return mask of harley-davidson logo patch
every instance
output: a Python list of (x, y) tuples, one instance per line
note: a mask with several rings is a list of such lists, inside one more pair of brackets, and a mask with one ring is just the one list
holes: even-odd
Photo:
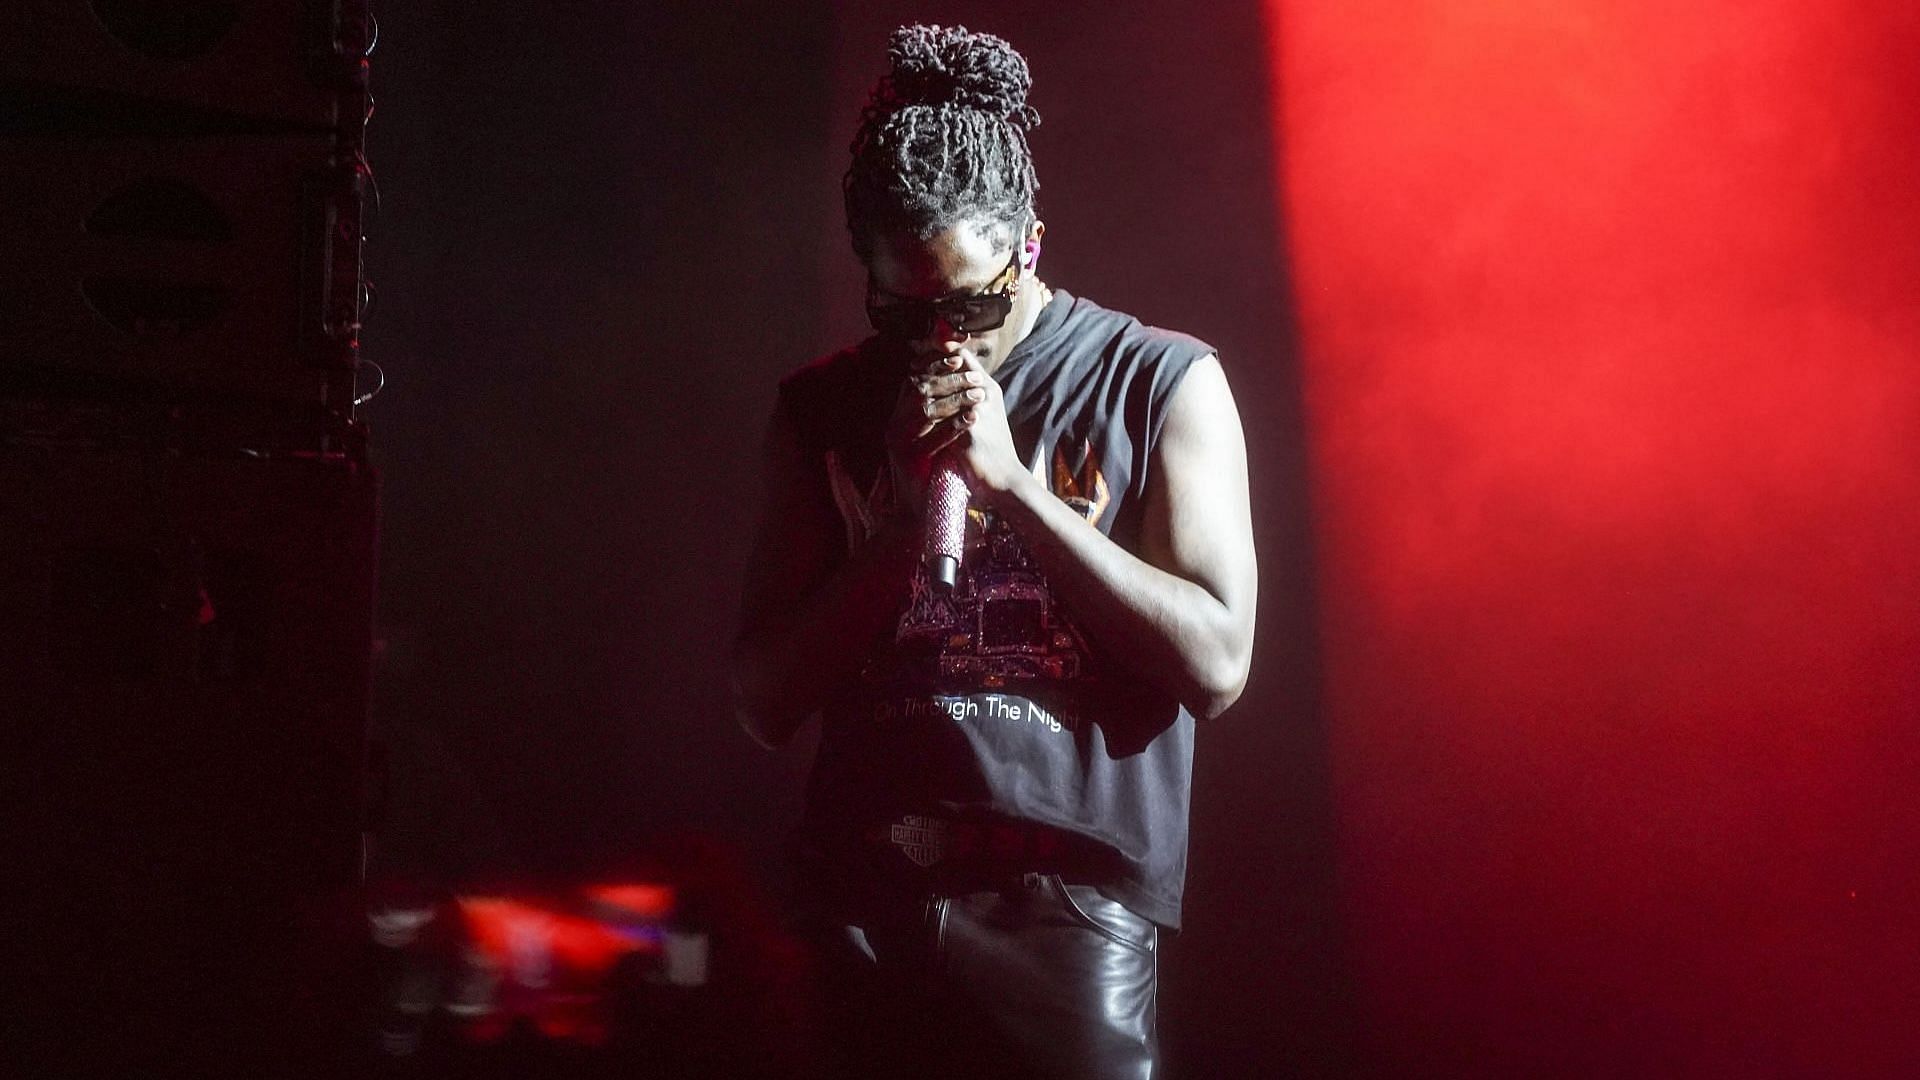
[(889, 840), (919, 867), (928, 867), (941, 860), (947, 852), (950, 828), (949, 823), (939, 819), (909, 815), (902, 818), (899, 823), (890, 826)]

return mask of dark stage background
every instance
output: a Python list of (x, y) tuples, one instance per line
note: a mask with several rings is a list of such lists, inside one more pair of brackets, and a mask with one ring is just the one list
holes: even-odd
[(1200, 737), (1188, 930), (1166, 950), (1162, 1016), (1171, 1064), (1183, 1076), (1900, 1076), (1913, 1074), (1920, 720), (1920, 372), (1913, 109), (1920, 23), (1902, 3), (1499, 3), (530, 5), (432, 0), (383, 9), (372, 151), (385, 201), (369, 253), (380, 299), (366, 341), (391, 383), (367, 412), (386, 489), (377, 724), (393, 780), (375, 873), (440, 882), (599, 873), (688, 830), (732, 844), (777, 894), (805, 754), (759, 752), (728, 716), (723, 659), (754, 507), (758, 437), (778, 375), (861, 332), (859, 276), (839, 221), (838, 180), (862, 92), (883, 67), (885, 30), (908, 19), (960, 22), (1010, 38), (1033, 62), (1048, 280), (1219, 345), (1249, 429), (1263, 588), (1259, 648), (1247, 697)]

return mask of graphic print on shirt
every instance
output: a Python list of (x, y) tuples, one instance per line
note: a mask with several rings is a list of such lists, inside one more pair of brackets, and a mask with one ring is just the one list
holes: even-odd
[(1070, 462), (1064, 446), (1056, 446), (1053, 458), (1051, 491), (1074, 508), (1092, 524), (1097, 526), (1111, 501), (1111, 492), (1090, 439), (1082, 439), (1074, 459)]
[[(1087, 650), (1083, 639), (1055, 602), (1050, 584), (1018, 535), (1005, 522), (978, 508), (969, 509), (960, 577), (951, 593), (934, 590), (923, 566), (916, 567), (909, 601), (898, 621), (889, 668), (909, 680), (930, 686), (999, 688), (1011, 681), (1080, 679), (1087, 671)], [(1037, 452), (1031, 470), (1054, 494), (1096, 526), (1112, 500), (1096, 447), (1083, 438), (1071, 453), (1065, 445), (1055, 446), (1049, 469)], [(883, 468), (868, 491), (863, 494), (837, 455), (829, 453), (826, 461), (831, 489), (853, 548), (872, 532), (891, 496)]]

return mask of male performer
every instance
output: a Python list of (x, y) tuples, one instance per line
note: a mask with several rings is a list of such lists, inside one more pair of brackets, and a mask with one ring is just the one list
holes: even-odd
[[(922, 1076), (949, 1066), (957, 1075), (1149, 1076), (1153, 1068), (1157, 929), (1180, 924), (1195, 718), (1214, 718), (1238, 698), (1249, 672), (1256, 586), (1243, 436), (1222, 367), (1210, 347), (1046, 286), (1035, 273), (1045, 226), (1035, 216), (1027, 63), (1002, 39), (955, 28), (909, 26), (891, 36), (892, 71), (875, 87), (843, 185), (852, 245), (868, 271), (866, 304), (874, 336), (792, 373), (781, 385), (768, 440), (768, 503), (755, 548), (733, 668), (742, 723), (765, 745), (782, 745), (810, 714), (823, 718), (801, 835), (802, 892), (826, 942), (846, 1075)], [(972, 494), (957, 580), (948, 586), (927, 572), (928, 480), (941, 465), (957, 470)]]

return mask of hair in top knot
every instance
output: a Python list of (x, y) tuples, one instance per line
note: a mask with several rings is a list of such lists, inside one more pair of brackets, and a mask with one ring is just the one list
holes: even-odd
[(1039, 124), (1039, 114), (1025, 102), (1032, 82), (1026, 61), (1005, 39), (956, 27), (917, 25), (895, 29), (888, 44), (891, 69), (874, 87), (851, 148), (852, 161), (842, 186), (854, 251), (865, 261), (879, 235), (904, 232), (924, 241), (962, 223), (1007, 231), (1007, 243), (1015, 243), (1033, 215), (1038, 185), (1025, 133)]
[(874, 87), (873, 106), (887, 111), (910, 105), (952, 105), (993, 114), (1024, 129), (1036, 125), (1039, 117), (1025, 102), (1032, 83), (1026, 60), (1003, 39), (989, 34), (968, 32), (965, 28), (917, 25), (898, 28), (891, 36), (889, 54), (893, 70)]

